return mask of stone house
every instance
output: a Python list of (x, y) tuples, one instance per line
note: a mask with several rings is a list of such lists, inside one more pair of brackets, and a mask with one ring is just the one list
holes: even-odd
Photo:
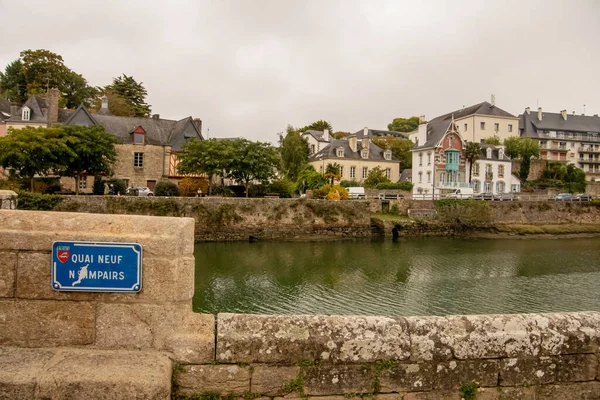
[[(85, 126), (103, 126), (106, 132), (116, 137), (117, 160), (114, 166), (114, 177), (125, 181), (128, 186), (146, 186), (153, 190), (157, 182), (164, 180), (176, 181), (184, 177), (177, 172), (178, 159), (177, 155), (188, 140), (192, 138), (203, 140), (201, 132), (202, 126), (201, 120), (190, 117), (178, 120), (161, 119), (158, 114), (150, 118), (126, 117), (113, 116), (108, 109), (108, 99), (104, 97), (99, 111), (94, 115), (81, 105), (77, 110), (58, 110), (58, 90), (52, 88), (49, 92), (48, 101), (40, 96), (32, 96), (8, 121), (8, 127), (19, 128), (25, 126), (49, 126), (57, 124)], [(80, 192), (92, 192), (93, 176), (80, 179)], [(75, 190), (74, 178), (61, 178), (63, 188)]]
[(600, 117), (596, 115), (592, 116), (568, 114), (566, 110), (556, 113), (543, 112), (539, 107), (537, 113), (532, 113), (528, 106), (523, 114), (519, 116), (520, 120), (519, 129), (521, 137), (529, 137), (538, 141), (540, 145), (540, 159), (545, 160), (573, 164), (585, 172), (587, 180), (600, 180)]
[(343, 139), (337, 140), (333, 140), (319, 152), (309, 158), (309, 164), (313, 166), (318, 172), (324, 173), (329, 164), (339, 164), (340, 168), (341, 180), (354, 180), (361, 182), (367, 178), (368, 174), (373, 168), (378, 167), (383, 170), (388, 178), (393, 182), (397, 182), (400, 175), (400, 161), (393, 157), (391, 150), (384, 150), (372, 143), (368, 135), (359, 140), (355, 133)]

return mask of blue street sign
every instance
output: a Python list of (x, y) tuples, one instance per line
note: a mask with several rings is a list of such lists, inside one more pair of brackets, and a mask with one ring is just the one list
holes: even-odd
[(63, 291), (110, 292), (140, 292), (142, 282), (142, 245), (134, 243), (78, 242), (61, 242), (53, 242), (52, 251), (52, 286), (54, 290)]

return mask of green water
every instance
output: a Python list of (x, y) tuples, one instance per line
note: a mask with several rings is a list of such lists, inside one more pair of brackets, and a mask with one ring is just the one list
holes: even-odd
[(600, 310), (600, 239), (545, 239), (541, 240), (414, 238), (394, 242), (390, 239), (373, 241), (229, 243), (197, 244), (195, 249), (196, 265), (196, 291), (194, 299), (194, 311), (208, 313), (229, 312), (271, 314), (428, 315), (548, 312)]

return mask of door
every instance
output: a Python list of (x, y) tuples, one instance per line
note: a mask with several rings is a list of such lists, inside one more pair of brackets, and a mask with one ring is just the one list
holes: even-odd
[(147, 180), (147, 186), (150, 190), (154, 191), (154, 190), (156, 186), (156, 180)]

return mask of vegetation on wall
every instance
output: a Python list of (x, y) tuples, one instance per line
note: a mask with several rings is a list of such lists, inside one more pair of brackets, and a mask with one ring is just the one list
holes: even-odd
[(526, 182), (529, 174), (531, 163), (531, 157), (540, 157), (540, 147), (538, 142), (528, 137), (524, 138), (516, 137), (510, 137), (504, 140), (505, 151), (508, 156), (513, 159), (521, 159), (521, 165), (519, 173), (519, 176), (522, 182)]
[(154, 192), (156, 196), (170, 197), (179, 196), (179, 192), (177, 184), (169, 181), (161, 181), (157, 183)]
[(52, 210), (62, 201), (62, 197), (58, 195), (45, 194), (26, 192), (28, 191), (19, 191), (18, 196), (17, 209), (22, 210), (32, 210), (47, 211)]

